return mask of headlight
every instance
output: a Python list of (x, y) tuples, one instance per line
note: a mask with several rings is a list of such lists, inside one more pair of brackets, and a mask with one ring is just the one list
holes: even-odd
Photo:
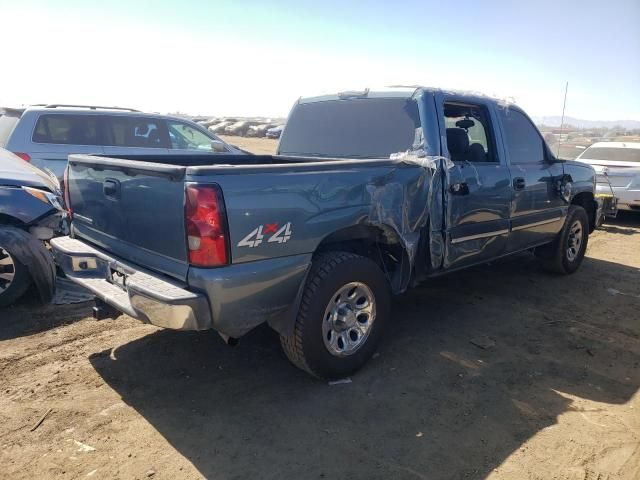
[(64, 210), (60, 201), (57, 196), (47, 191), (35, 188), (29, 187), (22, 187), (23, 190), (39, 200), (43, 202), (52, 206), (58, 210), (62, 211)]

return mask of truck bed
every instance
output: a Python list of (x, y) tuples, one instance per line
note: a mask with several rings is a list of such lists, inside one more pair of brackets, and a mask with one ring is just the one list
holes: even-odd
[[(347, 226), (373, 222), (393, 228), (409, 242), (417, 241), (418, 235), (414, 230), (424, 216), (426, 197), (432, 172), (416, 165), (388, 159), (348, 159), (293, 157), (269, 155), (200, 155), (103, 157), (72, 154), (69, 159), (68, 191), (73, 212), (73, 235), (125, 260), (159, 272), (181, 281), (187, 281), (189, 270), (185, 229), (185, 187), (190, 184), (215, 184), (221, 189), (225, 208), (229, 246), (230, 262), (234, 264), (313, 252), (326, 236)], [(284, 228), (288, 235), (273, 235)]]

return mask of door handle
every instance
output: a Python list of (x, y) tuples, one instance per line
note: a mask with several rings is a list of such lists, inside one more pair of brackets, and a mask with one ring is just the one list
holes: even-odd
[(526, 185), (525, 179), (522, 177), (517, 177), (513, 179), (513, 186), (514, 190), (521, 190), (525, 189)]
[(108, 179), (103, 182), (103, 192), (105, 196), (112, 197), (116, 197), (118, 193), (119, 187), (119, 182), (116, 180)]

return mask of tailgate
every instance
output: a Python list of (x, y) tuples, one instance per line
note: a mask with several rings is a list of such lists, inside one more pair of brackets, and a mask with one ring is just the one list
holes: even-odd
[(121, 258), (182, 280), (186, 279), (188, 267), (184, 217), (184, 177), (185, 167), (120, 159), (104, 158), (72, 154), (69, 158), (68, 191), (73, 218), (73, 232), (75, 237), (83, 239)]

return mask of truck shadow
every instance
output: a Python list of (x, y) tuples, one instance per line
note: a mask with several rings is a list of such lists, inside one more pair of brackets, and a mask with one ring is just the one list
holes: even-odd
[(636, 323), (638, 299), (609, 292), (608, 286), (627, 293), (640, 294), (636, 269), (587, 257), (581, 271), (569, 278), (546, 275), (528, 256), (432, 280), (396, 301), (386, 340), (375, 357), (353, 379), (353, 383), (329, 386), (293, 368), (280, 351), (276, 334), (267, 328), (256, 329), (233, 350), (223, 345), (213, 333), (200, 334), (160, 331), (115, 349), (94, 354), (90, 360), (95, 369), (129, 406), (134, 408), (207, 478), (483, 478), (538, 432), (556, 423), (559, 415), (577, 408), (572, 396), (619, 405), (628, 401), (640, 386), (640, 326)]
[(94, 302), (86, 302), (61, 305), (48, 304), (42, 305), (36, 289), (32, 286), (23, 297), (10, 307), (0, 308), (0, 341), (31, 335), (79, 321), (91, 316), (91, 309)]

